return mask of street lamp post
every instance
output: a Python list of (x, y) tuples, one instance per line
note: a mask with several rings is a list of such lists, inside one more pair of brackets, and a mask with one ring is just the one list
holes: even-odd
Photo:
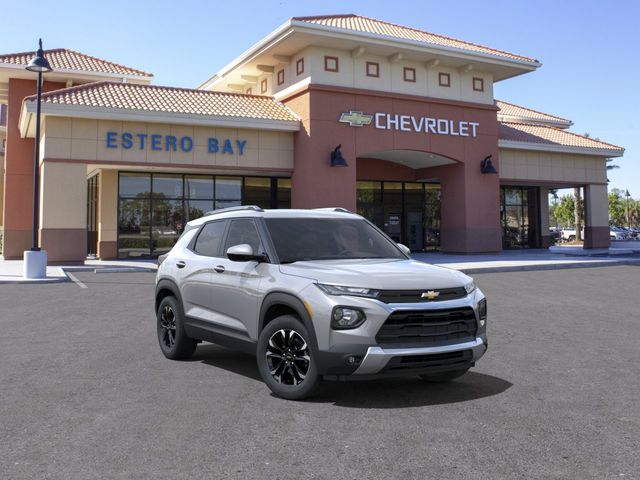
[(47, 255), (46, 251), (40, 249), (38, 236), (39, 232), (39, 159), (40, 139), (41, 105), (42, 73), (53, 71), (48, 61), (45, 57), (42, 47), (42, 41), (40, 38), (39, 43), (39, 47), (35, 55), (30, 61), (26, 68), (27, 70), (38, 73), (37, 84), (36, 123), (34, 155), (33, 209), (32, 244), (32, 248), (24, 253), (24, 263), (23, 274), (25, 278), (46, 278)]

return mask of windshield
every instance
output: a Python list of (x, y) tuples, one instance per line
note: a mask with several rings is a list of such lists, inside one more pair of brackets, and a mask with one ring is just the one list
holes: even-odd
[(380, 258), (391, 258), (402, 259), (406, 258), (396, 246), (376, 228), (371, 225), (363, 219), (353, 218), (267, 218), (265, 221), (281, 263), (290, 263), (298, 261), (311, 260)]

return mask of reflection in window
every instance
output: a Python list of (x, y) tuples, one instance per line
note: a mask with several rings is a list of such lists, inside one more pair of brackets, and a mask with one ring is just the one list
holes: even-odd
[(244, 203), (247, 205), (255, 205), (264, 208), (271, 208), (271, 179), (263, 177), (245, 177), (244, 186)]
[(185, 201), (186, 217), (186, 222), (199, 218), (203, 216), (214, 209), (214, 203), (213, 199), (209, 200), (193, 200), (189, 199)]
[(214, 199), (214, 182), (213, 177), (207, 176), (185, 176), (185, 197), (192, 199)]
[(149, 224), (150, 214), (150, 199), (146, 198), (141, 198), (137, 199), (121, 199), (119, 205), (118, 241), (119, 257), (122, 258), (148, 256), (150, 252)]
[(285, 208), (291, 208), (291, 179), (285, 178), (277, 178), (277, 204), (275, 207), (280, 209)]
[(226, 221), (218, 221), (212, 222), (206, 224), (198, 235), (194, 249), (197, 253), (202, 255), (216, 257), (220, 255), (220, 246), (226, 223)]
[(161, 198), (181, 198), (183, 195), (183, 183), (182, 176), (178, 175), (153, 174), (153, 190), (154, 196), (157, 196)]
[(215, 193), (216, 197), (215, 208), (218, 209), (242, 205), (242, 177), (215, 177)]
[(154, 255), (159, 255), (168, 252), (176, 242), (183, 230), (184, 226), (182, 200), (170, 200), (154, 198), (152, 212), (152, 250)]
[(120, 197), (131, 197), (138, 198), (146, 196), (150, 196), (151, 190), (151, 175), (147, 174), (129, 173), (125, 174), (120, 174), (119, 187), (119, 193)]
[[(264, 208), (290, 208), (291, 196), (291, 179), (260, 177), (235, 177), (203, 175), (150, 174), (145, 173), (119, 173), (118, 231), (118, 258), (153, 256), (167, 252), (174, 245), (188, 221), (198, 218), (215, 209), (237, 206), (244, 204), (256, 204)], [(245, 184), (245, 192), (243, 198), (243, 180)], [(277, 187), (277, 191), (272, 191), (272, 186)]]

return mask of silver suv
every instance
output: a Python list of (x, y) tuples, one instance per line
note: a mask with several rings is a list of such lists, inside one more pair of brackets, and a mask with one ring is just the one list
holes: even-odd
[(412, 260), (406, 247), (396, 243), (363, 217), (339, 208), (311, 210), (263, 210), (257, 207), (238, 207), (213, 212), (188, 223), (183, 234), (170, 252), (162, 258), (158, 269), (155, 302), (158, 338), (161, 350), (169, 359), (185, 359), (193, 354), (199, 341), (207, 341), (256, 355), (259, 372), (267, 385), (276, 395), (290, 399), (300, 399), (311, 395), (323, 381), (405, 374), (418, 375), (428, 381), (449, 381), (466, 373), (487, 350), (486, 324), (487, 308), (485, 297), (470, 278), (462, 273)]

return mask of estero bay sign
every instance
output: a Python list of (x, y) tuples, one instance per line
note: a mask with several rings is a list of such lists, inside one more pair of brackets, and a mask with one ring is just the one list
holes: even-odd
[[(107, 148), (120, 148), (128, 150), (134, 148), (142, 150), (147, 149), (155, 151), (181, 151), (187, 153), (192, 151), (194, 146), (193, 136), (181, 136), (157, 134), (152, 134), (108, 131), (105, 139)], [(210, 136), (207, 140), (207, 149), (208, 153), (233, 154), (243, 155), (247, 140), (242, 140), (220, 139)]]
[(373, 115), (364, 113), (360, 111), (351, 111), (342, 113), (338, 121), (342, 123), (347, 123), (351, 126), (356, 127), (361, 127), (369, 125), (373, 122), (375, 128), (379, 129), (442, 135), (469, 137), (476, 137), (479, 125), (479, 122), (461, 121), (421, 116), (394, 114), (382, 112), (378, 112)]

